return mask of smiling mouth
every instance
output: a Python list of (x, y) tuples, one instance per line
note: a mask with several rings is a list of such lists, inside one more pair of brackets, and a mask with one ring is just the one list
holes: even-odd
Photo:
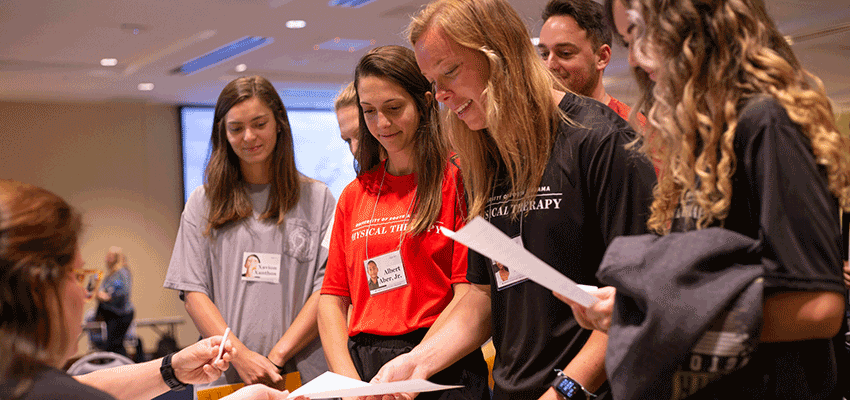
[(254, 152), (258, 150), (262, 147), (262, 145), (258, 145), (253, 147), (244, 148), (244, 151), (249, 152)]
[(472, 103), (472, 100), (469, 100), (461, 106), (456, 110), (456, 113), (460, 118), (462, 115), (468, 108)]

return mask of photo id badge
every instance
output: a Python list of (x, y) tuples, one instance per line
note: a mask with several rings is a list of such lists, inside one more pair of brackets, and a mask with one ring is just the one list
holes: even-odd
[(243, 257), (241, 275), (243, 281), (265, 282), (278, 284), (280, 280), (281, 256), (279, 254), (244, 252)]
[[(491, 266), (493, 271), (496, 284), (498, 290), (502, 290), (509, 287), (527, 280), (527, 277), (517, 271), (512, 271), (507, 267), (491, 259)], [(521, 246), (523, 247), (521, 235), (510, 239)]]
[(367, 284), (371, 295), (373, 296), (387, 291), (405, 286), (408, 284), (405, 270), (403, 266), (401, 255), (399, 249), (364, 261), (364, 267), (366, 272)]

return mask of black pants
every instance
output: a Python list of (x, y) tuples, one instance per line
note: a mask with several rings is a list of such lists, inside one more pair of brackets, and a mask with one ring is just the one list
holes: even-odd
[[(488, 370), (480, 348), (471, 353), (447, 368), (431, 377), (429, 381), (439, 384), (450, 385), (463, 385), (463, 388), (423, 393), (417, 396), (417, 400), (444, 400), (467, 399), (490, 400), (490, 394), (488, 384)], [(408, 352), (421, 341), (428, 329), (421, 329), (404, 335), (388, 337), (361, 333), (349, 339), (349, 350), (354, 364), (362, 380), (369, 382), (384, 364), (397, 356)]]
[(117, 314), (99, 306), (97, 312), (100, 318), (102, 317), (107, 326), (107, 337), (105, 343), (106, 351), (117, 353), (126, 356), (128, 355), (123, 343), (126, 334), (134, 318), (134, 310), (128, 314), (124, 315)]

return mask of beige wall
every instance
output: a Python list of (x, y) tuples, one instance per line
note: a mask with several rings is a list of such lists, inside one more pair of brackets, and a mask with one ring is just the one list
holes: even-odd
[(845, 112), (836, 115), (837, 125), (838, 130), (845, 135), (850, 135), (850, 111)]
[[(45, 187), (63, 197), (83, 213), (85, 227), (81, 242), (81, 252), (88, 268), (102, 268), (106, 249), (113, 245), (123, 247), (128, 255), (134, 279), (132, 300), (136, 308), (136, 318), (149, 318), (181, 315), (187, 320), (178, 333), (178, 344), (187, 345), (198, 339), (198, 333), (174, 291), (163, 289), (162, 284), (171, 254), (183, 204), (179, 124), (178, 109), (172, 106), (131, 103), (88, 103), (84, 104), (28, 103), (0, 103), (3, 131), (0, 135), (0, 177), (13, 179)], [(141, 328), (137, 330), (148, 350), (155, 348), (157, 336), (151, 328)], [(88, 339), (80, 338), (80, 352), (87, 351)]]

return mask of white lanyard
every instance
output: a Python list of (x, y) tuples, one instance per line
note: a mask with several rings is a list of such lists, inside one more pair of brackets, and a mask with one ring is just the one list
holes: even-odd
[[(384, 168), (381, 181), (375, 203), (373, 207), (373, 211), (366, 230), (367, 234), (365, 238), (366, 256), (366, 260), (370, 259), (368, 247), (368, 239), (369, 237), (368, 232), (371, 227), (374, 220), (375, 214), (380, 197), (382, 189), (387, 172), (387, 163), (385, 160)], [(408, 217), (407, 222), (409, 225), (409, 218), (411, 209), (414, 202), (416, 198), (416, 191), (418, 189), (414, 189), (414, 195), (408, 208), (406, 214)], [(399, 243), (397, 249), (400, 253), (402, 243), (406, 234), (408, 228), (405, 228), (400, 235)]]

